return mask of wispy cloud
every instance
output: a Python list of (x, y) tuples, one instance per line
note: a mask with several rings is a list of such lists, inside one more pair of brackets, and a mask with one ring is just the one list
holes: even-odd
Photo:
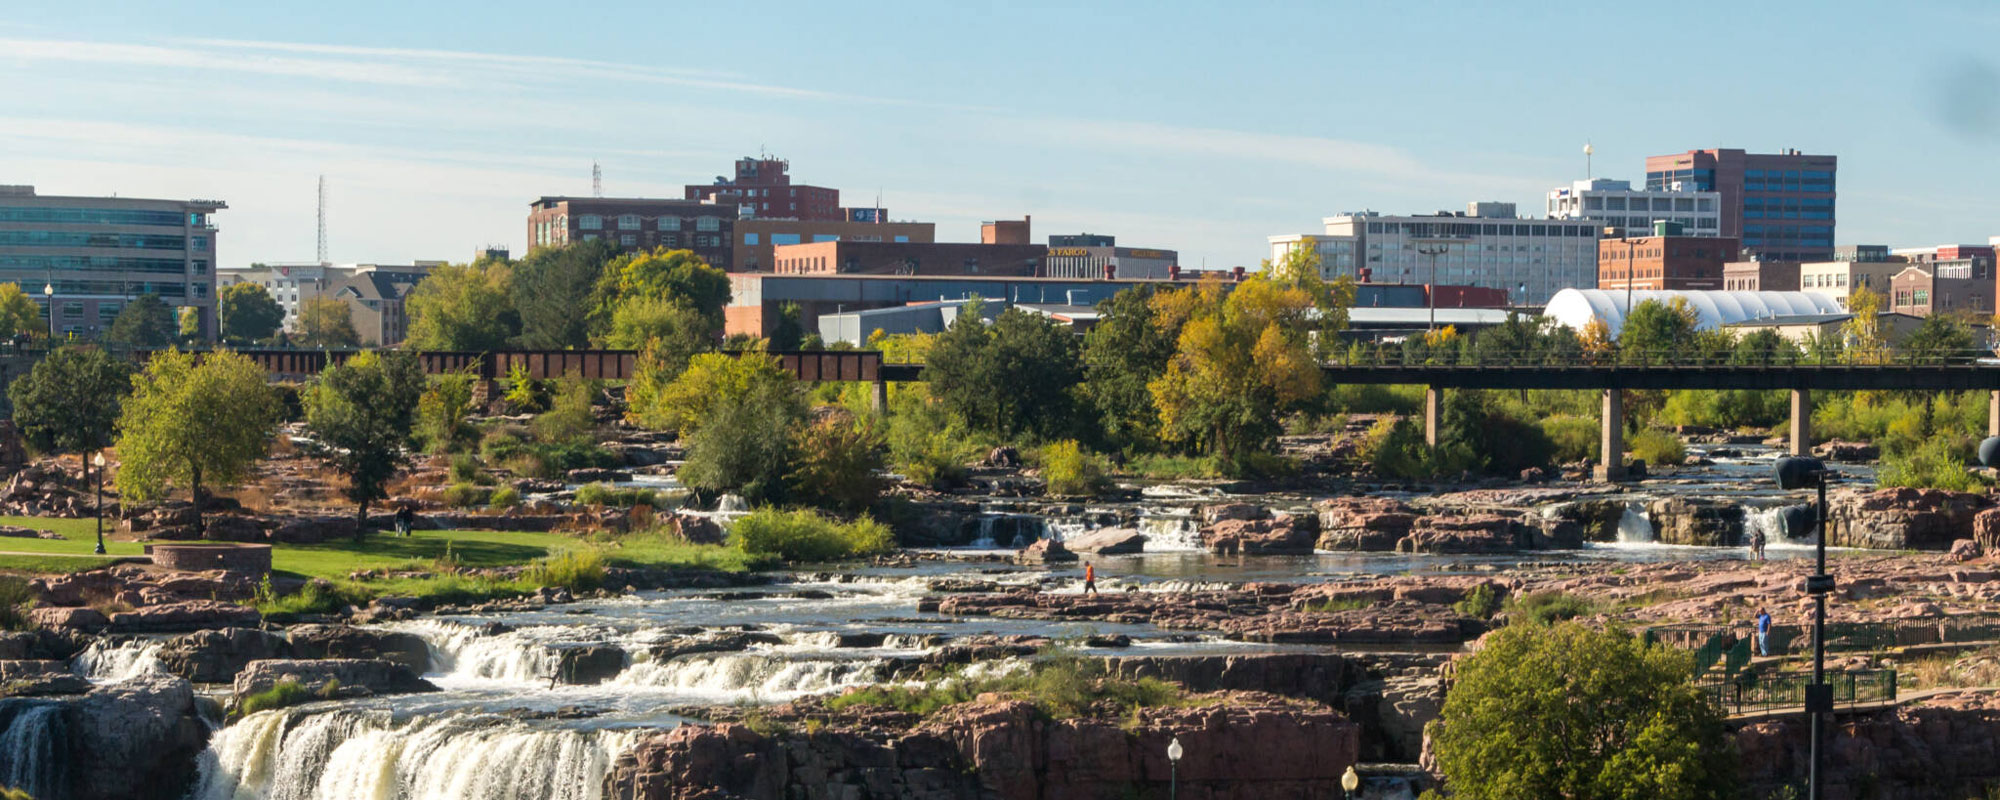
[(23, 61), (53, 61), (225, 71), (387, 85), (441, 87), (460, 85), (457, 77), (385, 62), (368, 62), (229, 54), (186, 48), (120, 43), (9, 38), (0, 40), (0, 59)]

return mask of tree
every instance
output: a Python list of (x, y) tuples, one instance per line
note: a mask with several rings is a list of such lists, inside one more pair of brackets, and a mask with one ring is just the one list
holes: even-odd
[(1931, 314), (1901, 342), (1902, 357), (1907, 363), (1922, 364), (1969, 363), (1978, 355), (1970, 328), (1962, 321), (1946, 314)]
[(804, 336), (804, 330), (802, 322), (802, 311), (796, 303), (787, 302), (782, 306), (779, 318), (768, 338), (768, 350), (777, 351), (795, 351), (800, 349)]
[(727, 274), (690, 250), (661, 248), (648, 252), (629, 253), (618, 257), (604, 267), (595, 290), (592, 318), (600, 328), (610, 317), (620, 303), (633, 298), (647, 298), (677, 301), (709, 318), (718, 333), (722, 326), (722, 310), (729, 300), (731, 288)]
[(309, 298), (302, 302), (299, 314), (299, 328), (302, 341), (306, 347), (335, 348), (346, 348), (357, 347), (360, 343), (360, 336), (352, 321), (352, 308), (344, 301), (333, 297), (321, 295)]
[(26, 442), (37, 450), (52, 453), (78, 453), (98, 450), (111, 444), (123, 399), (131, 391), (132, 371), (128, 363), (96, 347), (65, 347), (56, 349), (8, 387), (8, 396), (14, 408), (13, 418)]
[(884, 467), (885, 442), (875, 427), (848, 414), (829, 414), (813, 424), (796, 429), (792, 446), (792, 467), (786, 475), (788, 497), (796, 502), (850, 514), (864, 511), (878, 498), (884, 482), (877, 473)]
[(245, 355), (227, 351), (209, 352), (197, 360), (194, 355), (170, 350), (154, 354), (133, 381), (133, 392), (121, 407), (116, 445), (122, 463), (116, 483), (126, 498), (141, 502), (163, 497), (170, 482), (186, 486), (197, 510), (203, 506), (203, 487), (209, 482), (227, 484), (243, 479), (251, 465), (265, 455), (282, 410), (276, 392), (268, 385), (266, 373)]
[(1230, 290), (1212, 279), (1195, 288), (1162, 292), (1154, 297), (1155, 323), (1177, 332), (1175, 353), (1165, 373), (1149, 383), (1166, 440), (1191, 443), (1214, 457), (1226, 469), (1239, 473), (1254, 470), (1253, 457), (1271, 449), (1283, 415), (1299, 409), (1320, 392), (1322, 349), (1332, 351), (1332, 333), (1344, 322), (1353, 298), (1353, 286), (1344, 279), (1330, 284), (1318, 279), (1316, 252), (1300, 247)]
[(504, 348), (520, 330), (519, 315), (514, 309), (511, 295), (512, 267), (508, 261), (494, 258), (481, 260), (469, 265), (444, 265), (436, 267), (410, 290), (404, 301), (410, 320), (405, 342), (407, 347), (421, 351), (456, 351), (485, 352)]
[(363, 353), (326, 369), (302, 394), (306, 427), (314, 442), (309, 452), (348, 479), (347, 497), (357, 503), (356, 541), (362, 537), (369, 502), (387, 497), (384, 484), (404, 462), (425, 380), (415, 352), (405, 350)]
[(589, 342), (590, 316), (600, 279), (616, 248), (604, 240), (592, 240), (559, 247), (538, 247), (513, 270), (510, 296), (522, 322), (518, 342), (524, 348), (556, 350), (587, 347)]
[(1733, 796), (1731, 755), (1719, 708), (1691, 683), (1693, 656), (1662, 645), (1648, 645), (1625, 633), (1598, 631), (1573, 622), (1547, 626), (1523, 622), (1489, 634), (1482, 649), (1460, 660), (1456, 678), (1432, 735), (1438, 762), (1455, 797), (1474, 800), (1526, 798), (1702, 800)]
[(1762, 328), (1745, 335), (1736, 344), (1730, 358), (1731, 364), (1751, 366), (1765, 366), (1797, 363), (1802, 355), (1797, 345), (1770, 328)]
[(1851, 317), (1843, 326), (1841, 350), (1852, 364), (1886, 364), (1889, 358), (1887, 333), (1882, 329), (1880, 315), (1883, 304), (1883, 296), (1865, 287), (1856, 287), (1850, 295), (1847, 306)]
[(1095, 409), (1108, 445), (1133, 450), (1149, 450), (1159, 445), (1159, 417), (1147, 384), (1163, 375), (1174, 353), (1177, 331), (1157, 324), (1150, 304), (1157, 290), (1151, 286), (1139, 286), (1121, 291), (1097, 305), (1101, 321), (1085, 335), (1081, 355), (1087, 378), (1081, 393)]
[(973, 428), (1009, 440), (1024, 432), (1050, 437), (1069, 432), (1075, 422), (1073, 388), (1083, 377), (1078, 340), (1067, 328), (1047, 318), (1014, 308), (1002, 312), (989, 327), (983, 320), (977, 301), (962, 307), (956, 320), (937, 340), (928, 355), (923, 377), (929, 391), (951, 412), (966, 420)]
[(791, 464), (792, 431), (805, 419), (805, 396), (797, 381), (774, 357), (747, 351), (738, 356), (716, 353), (697, 355), (682, 376), (664, 388), (646, 415), (679, 431), (687, 444), (685, 462), (676, 475), (684, 485), (701, 490), (738, 492), (751, 502), (773, 502), (783, 497), (785, 476)]
[(178, 332), (180, 340), (185, 343), (190, 343), (199, 340), (201, 335), (201, 320), (199, 308), (193, 306), (182, 306), (178, 312)]
[(1621, 362), (1629, 364), (1660, 364), (1678, 360), (1687, 360), (1694, 351), (1694, 337), (1700, 321), (1697, 313), (1684, 297), (1676, 296), (1665, 303), (1650, 299), (1640, 302), (1630, 309), (1618, 337), (1618, 348)]
[(45, 334), (48, 330), (48, 323), (42, 312), (41, 307), (15, 283), (0, 283), (0, 336), (29, 335)]
[(462, 451), (477, 441), (478, 433), (467, 421), (473, 402), (475, 374), (461, 371), (438, 375), (419, 398), (415, 434), (429, 453), (442, 454)]
[(114, 320), (107, 334), (108, 341), (145, 349), (167, 347), (173, 341), (179, 327), (172, 311), (160, 298), (151, 294), (143, 294), (125, 306)]
[(263, 286), (256, 283), (242, 282), (223, 287), (218, 293), (218, 314), (221, 337), (224, 341), (234, 343), (257, 342), (267, 340), (279, 330), (284, 320), (284, 311)]
[(609, 332), (604, 338), (604, 346), (615, 349), (655, 350), (671, 371), (670, 378), (684, 368), (694, 354), (713, 349), (715, 342), (713, 321), (683, 301), (666, 298), (637, 296), (621, 300), (614, 311)]

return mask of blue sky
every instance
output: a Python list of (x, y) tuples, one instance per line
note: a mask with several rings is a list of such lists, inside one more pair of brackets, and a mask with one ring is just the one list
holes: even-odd
[(1794, 148), (1841, 157), (1838, 241), (1899, 245), (1985, 241), (2000, 229), (2000, 49), (2000, 5), (1987, 0), (1635, 4), (1345, 3), (808, 3), (514, 2), (10, 3), (0, 35), (0, 183), (33, 183), (41, 193), (223, 198), (222, 263), (312, 259), (315, 180), (328, 176), (330, 257), (337, 261), (463, 260), (485, 242), (522, 249), (527, 202), (543, 194), (588, 194), (591, 161), (602, 163), (607, 195), (679, 196), (681, 183), (705, 182), (761, 148), (790, 159), (797, 181), (841, 188), (845, 205), (869, 205), (879, 189), (894, 218), (937, 221), (941, 240), (973, 240), (979, 220), (1034, 215), (1035, 233), (1110, 232), (1129, 245), (1177, 248), (1188, 266), (1255, 264), (1269, 234), (1317, 231), (1320, 217), (1356, 208), (1406, 213), (1460, 208), (1471, 199), (1510, 200), (1537, 214), (1546, 189), (1583, 177), (1582, 143), (1594, 142), (1598, 176), (1640, 178), (1644, 156), (1702, 147)]

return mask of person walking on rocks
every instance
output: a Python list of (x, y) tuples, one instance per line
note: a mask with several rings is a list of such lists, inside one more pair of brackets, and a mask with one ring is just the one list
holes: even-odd
[(1761, 562), (1766, 560), (1765, 554), (1766, 538), (1766, 533), (1760, 528), (1753, 531), (1751, 539), (1751, 549), (1754, 560)]
[(1755, 639), (1757, 651), (1760, 656), (1770, 656), (1769, 637), (1773, 622), (1771, 615), (1764, 609), (1760, 609), (1756, 618), (1755, 631)]
[(1086, 563), (1083, 594), (1098, 594), (1095, 575), (1094, 564)]

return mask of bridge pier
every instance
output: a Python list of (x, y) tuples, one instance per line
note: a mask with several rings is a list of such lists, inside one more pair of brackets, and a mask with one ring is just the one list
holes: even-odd
[(1626, 480), (1627, 473), (1623, 460), (1624, 447), (1623, 428), (1623, 410), (1622, 389), (1603, 389), (1603, 401), (1601, 417), (1601, 439), (1600, 464), (1593, 469), (1593, 480), (1600, 482), (1614, 482)]
[(1434, 449), (1438, 446), (1442, 412), (1443, 388), (1436, 386), (1427, 386), (1425, 391), (1423, 413), (1426, 446)]
[(1809, 389), (1794, 389), (1791, 393), (1791, 410), (1790, 425), (1787, 440), (1789, 454), (1796, 456), (1805, 456), (1811, 454), (1813, 443), (1811, 433), (1812, 400)]
[(870, 399), (871, 408), (875, 413), (884, 415), (888, 414), (887, 381), (879, 378), (872, 383)]

